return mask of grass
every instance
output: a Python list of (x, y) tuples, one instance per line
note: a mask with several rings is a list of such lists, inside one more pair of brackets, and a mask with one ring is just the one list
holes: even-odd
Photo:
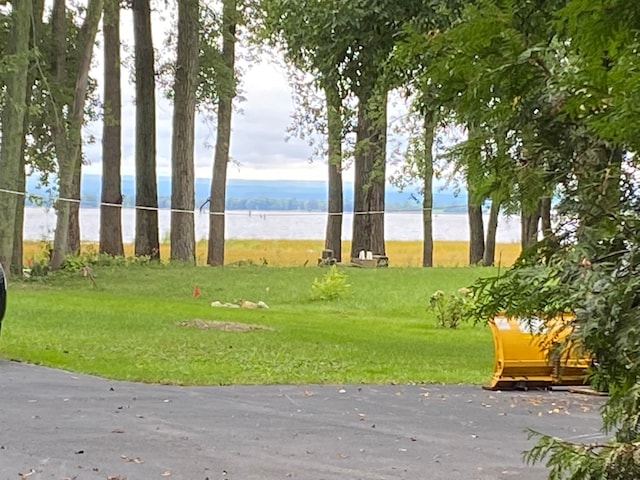
[[(39, 280), (10, 282), (9, 303), (0, 338), (0, 354), (4, 357), (117, 379), (159, 383), (215, 385), (224, 384), (373, 383), (413, 382), (482, 383), (490, 377), (493, 350), (490, 332), (485, 326), (464, 325), (456, 331), (437, 327), (435, 317), (425, 309), (430, 295), (435, 290), (453, 291), (472, 282), (477, 276), (495, 274), (495, 269), (465, 268), (433, 268), (345, 269), (352, 294), (334, 301), (310, 301), (312, 280), (328, 271), (320, 268), (250, 267), (191, 267), (176, 264), (94, 268), (97, 287), (79, 273)], [(256, 325), (266, 328), (245, 332), (235, 332), (180, 326), (181, 322), (198, 319)], [(267, 302), (269, 309), (211, 308), (211, 301), (233, 302), (241, 299)], [(194, 285), (200, 288), (201, 296), (193, 297)]]
[[(258, 264), (267, 263), (271, 266), (290, 266), (315, 265), (321, 254), (324, 243), (320, 240), (242, 240), (232, 239), (226, 241), (225, 252), (225, 259), (227, 263), (249, 260)], [(422, 241), (386, 241), (386, 247), (391, 266), (408, 267), (422, 267)], [(436, 241), (434, 245), (434, 266), (464, 266), (468, 264), (468, 242), (450, 242)], [(508, 244), (498, 244), (496, 248), (496, 263), (505, 266), (512, 265), (520, 252), (520, 244), (512, 243)], [(48, 249), (47, 242), (25, 242), (25, 259), (34, 258), (43, 258)], [(200, 265), (206, 264), (207, 244), (204, 240), (197, 243), (196, 250), (196, 257)], [(169, 258), (169, 245), (164, 242), (161, 246), (161, 255), (163, 259)], [(345, 241), (343, 245), (345, 260), (351, 247), (351, 242)], [(133, 245), (125, 245), (126, 255), (133, 255)], [(96, 249), (96, 244), (84, 244), (83, 249)]]

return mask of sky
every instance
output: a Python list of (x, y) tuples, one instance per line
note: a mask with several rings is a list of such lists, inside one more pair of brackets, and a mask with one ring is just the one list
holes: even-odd
[[(251, 68), (246, 72), (242, 86), (244, 101), (237, 102), (232, 121), (231, 154), (233, 163), (229, 165), (228, 178), (261, 179), (289, 179), (326, 180), (326, 166), (323, 161), (309, 162), (313, 150), (303, 141), (296, 138), (287, 139), (287, 130), (294, 107), (286, 77), (279, 67), (264, 62)], [(123, 80), (122, 157), (122, 174), (134, 174), (135, 124), (134, 86), (128, 83), (128, 73)], [(157, 91), (157, 171), (159, 175), (170, 175), (172, 115), (172, 104)], [(206, 178), (211, 177), (215, 142), (215, 121), (207, 120), (204, 115), (199, 115), (196, 122), (195, 157), (196, 176)], [(101, 121), (87, 126), (85, 133), (95, 137), (96, 143), (85, 146), (85, 154), (90, 164), (84, 168), (85, 173), (101, 173)]]
[[(290, 124), (294, 106), (286, 75), (281, 67), (265, 60), (256, 64), (245, 66), (241, 88), (244, 101), (236, 103), (232, 121), (231, 154), (232, 161), (228, 169), (228, 178), (287, 180), (327, 180), (327, 166), (322, 160), (311, 162), (312, 148), (304, 141), (297, 138), (287, 138), (287, 128)], [(123, 134), (122, 151), (122, 175), (134, 174), (135, 124), (134, 86), (131, 82), (131, 73), (123, 65), (122, 74), (123, 104), (122, 130)], [(172, 104), (157, 90), (157, 174), (170, 177), (171, 149)], [(196, 121), (195, 156), (196, 177), (210, 178), (212, 173), (215, 138), (215, 122), (200, 114)], [(85, 138), (94, 137), (96, 142), (84, 146), (85, 156), (89, 163), (84, 169), (84, 173), (101, 173), (101, 148), (102, 122), (95, 122), (85, 127)], [(122, 41), (133, 48), (131, 12), (123, 11), (121, 26)], [(100, 44), (94, 53), (94, 64), (92, 75), (99, 82), (98, 93), (102, 94), (102, 49)], [(155, 48), (161, 46), (165, 33), (163, 19), (153, 18)], [(348, 171), (344, 174), (346, 182), (352, 180), (353, 172)]]

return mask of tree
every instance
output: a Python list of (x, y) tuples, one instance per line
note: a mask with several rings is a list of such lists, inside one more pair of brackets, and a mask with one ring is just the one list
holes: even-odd
[(328, 147), (327, 151), (328, 181), (328, 212), (325, 240), (325, 249), (331, 250), (336, 261), (342, 262), (342, 233), (343, 211), (344, 204), (343, 200), (342, 163), (343, 156), (342, 149), (342, 133), (344, 129), (342, 114), (343, 107), (342, 100), (337, 85), (326, 84), (325, 89), (327, 120), (327, 133)]
[[(640, 357), (638, 317), (640, 313), (640, 229), (640, 197), (637, 186), (638, 113), (637, 102), (628, 93), (640, 87), (636, 50), (640, 37), (640, 6), (623, 1), (601, 2), (570, 0), (525, 5), (521, 2), (483, 2), (482, 12), (495, 24), (497, 19), (509, 19), (517, 29), (501, 29), (502, 40), (519, 31), (520, 47), (501, 59), (493, 58), (492, 70), (509, 79), (510, 95), (498, 97), (513, 112), (502, 116), (516, 133), (520, 144), (513, 144), (529, 183), (520, 178), (518, 188), (530, 187), (539, 175), (548, 189), (549, 178), (558, 183), (554, 234), (527, 247), (514, 267), (499, 277), (479, 281), (474, 289), (479, 302), (478, 317), (485, 319), (498, 313), (526, 317), (535, 315), (547, 322), (561, 318), (571, 333), (565, 340), (550, 336), (545, 339), (558, 348), (569, 345), (593, 356), (590, 380), (595, 387), (610, 392), (602, 411), (604, 432), (610, 440), (587, 445), (539, 434), (539, 443), (526, 455), (529, 462), (545, 461), (552, 479), (589, 480), (602, 478), (624, 480), (640, 477)], [(537, 224), (541, 202), (528, 198), (532, 218)]]
[(423, 2), (415, 0), (392, 4), (387, 2), (351, 1), (314, 2), (303, 0), (276, 0), (265, 4), (267, 23), (272, 32), (280, 32), (288, 54), (299, 68), (315, 75), (321, 88), (335, 84), (340, 88), (342, 99), (352, 94), (358, 99), (358, 122), (354, 155), (355, 178), (354, 199), (355, 214), (351, 256), (357, 256), (360, 250), (368, 250), (384, 255), (384, 200), (386, 153), (387, 93), (399, 80), (386, 72), (384, 67), (394, 48), (395, 41), (403, 36), (402, 25), (424, 10)]
[(104, 102), (102, 148), (102, 187), (100, 213), (100, 252), (116, 256), (124, 255), (122, 236), (122, 220), (121, 213), (122, 203), (121, 180), (121, 117), (120, 42), (120, 9), (119, 0), (105, 0), (103, 20), (104, 54)]
[(436, 115), (428, 113), (424, 115), (423, 130), (423, 157), (420, 165), (421, 169), (420, 176), (423, 182), (423, 246), (422, 267), (433, 267), (433, 186), (432, 186), (434, 171), (433, 162), (434, 164), (433, 156), (434, 134), (437, 128)]
[[(343, 187), (342, 183), (343, 143), (346, 130), (343, 101), (346, 93), (338, 67), (344, 53), (336, 48), (337, 39), (330, 26), (331, 10), (322, 4), (293, 0), (268, 0), (261, 3), (264, 17), (262, 36), (266, 37), (272, 47), (285, 49), (285, 59), (292, 67), (289, 77), (300, 114), (294, 117), (294, 131), (300, 136), (311, 138), (316, 131), (327, 136), (326, 148), (321, 148), (320, 155), (326, 156), (328, 168), (328, 212), (325, 239), (325, 248), (333, 251), (334, 258), (341, 262), (342, 253)], [(323, 94), (323, 106), (318, 105), (313, 97), (318, 88)]]
[(386, 161), (387, 93), (360, 92), (359, 97), (357, 134), (354, 161), (355, 176), (354, 181), (354, 212), (351, 257), (356, 259), (360, 250), (369, 251), (381, 255), (385, 255), (384, 228)]
[(136, 145), (135, 149), (136, 179), (136, 215), (135, 256), (148, 256), (154, 259), (160, 259), (160, 252), (158, 226), (158, 208), (156, 166), (156, 128), (154, 51), (152, 39), (150, 0), (132, 0), (133, 20), (134, 25), (136, 101)]
[(67, 72), (66, 52), (67, 38), (66, 10), (64, 0), (54, 0), (52, 15), (53, 46), (52, 67), (55, 89), (52, 94), (56, 109), (53, 131), (53, 135), (58, 162), (59, 174), (58, 178), (60, 199), (57, 203), (57, 221), (50, 265), (53, 270), (61, 267), (68, 249), (69, 225), (71, 206), (68, 199), (74, 198), (74, 179), (81, 167), (81, 130), (84, 117), (84, 109), (89, 80), (89, 71), (94, 43), (103, 8), (103, 0), (89, 0), (84, 21), (78, 35), (77, 48), (80, 53), (78, 67), (74, 70), (76, 79), (73, 94), (73, 101), (69, 112), (63, 107), (64, 103), (55, 99), (64, 91)]
[[(522, 3), (504, 2), (499, 6), (489, 0), (470, 3), (451, 2), (446, 6), (441, 25), (409, 36), (402, 48), (409, 59), (420, 58), (423, 68), (417, 71), (421, 84), (430, 86), (434, 91), (433, 100), (453, 122), (466, 127), (469, 141), (450, 152), (449, 157), (456, 166), (455, 171), (463, 173), (469, 191), (470, 263), (492, 264), (495, 258), (494, 248), (498, 214), (501, 208), (513, 213), (519, 204), (525, 213), (529, 212), (529, 205), (537, 205), (541, 196), (548, 197), (553, 191), (553, 179), (544, 176), (546, 158), (538, 157), (539, 130), (549, 118), (548, 103), (545, 98), (548, 75), (544, 67), (546, 61), (530, 48), (537, 42), (549, 41), (549, 28), (543, 23), (553, 2), (546, 2), (544, 10), (530, 2)], [(491, 200), (490, 224), (485, 239), (482, 206), (487, 200)]]
[(222, 64), (218, 73), (220, 80), (218, 84), (218, 104), (217, 133), (210, 198), (209, 237), (207, 263), (211, 265), (224, 265), (225, 216), (225, 210), (227, 169), (229, 160), (231, 125), (233, 100), (236, 95), (235, 60), (236, 30), (239, 16), (237, 0), (223, 0), (222, 39)]
[(0, 262), (8, 274), (13, 263), (14, 237), (18, 199), (23, 200), (21, 196), (16, 196), (20, 184), (18, 179), (25, 174), (21, 171), (23, 155), (24, 123), (26, 112), (26, 97), (29, 56), (30, 23), (32, 15), (32, 0), (15, 0), (12, 5), (10, 38), (7, 53), (12, 56), (10, 70), (2, 72), (5, 80), (6, 90), (5, 102), (2, 112), (2, 142), (0, 150)]
[(195, 230), (193, 213), (195, 206), (194, 149), (194, 137), (196, 102), (196, 92), (198, 84), (199, 58), (199, 0), (185, 0), (178, 2), (178, 36), (177, 57), (175, 74), (172, 151), (171, 236), (171, 259), (195, 263)]

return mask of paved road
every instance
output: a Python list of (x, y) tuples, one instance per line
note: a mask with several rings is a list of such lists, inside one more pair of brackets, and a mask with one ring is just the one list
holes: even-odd
[(545, 478), (545, 469), (523, 465), (521, 452), (532, 445), (523, 431), (528, 427), (567, 438), (589, 441), (599, 438), (599, 398), (561, 392), (486, 392), (475, 386), (401, 385), (176, 387), (111, 381), (57, 370), (0, 360), (0, 480), (30, 479), (127, 480), (171, 479), (200, 480), (302, 479), (306, 480), (409, 479), (501, 479), (536, 480)]

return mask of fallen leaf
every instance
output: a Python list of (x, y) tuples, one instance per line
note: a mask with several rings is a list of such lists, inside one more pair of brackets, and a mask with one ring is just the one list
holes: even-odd
[(145, 462), (139, 457), (129, 457), (125, 455), (121, 455), (121, 458), (127, 462), (139, 464), (141, 464)]
[(107, 476), (107, 480), (127, 480), (126, 477), (125, 477), (118, 475), (116, 476)]
[(162, 478), (163, 477), (166, 477), (171, 476), (171, 472), (168, 470), (166, 470), (161, 473)]
[(126, 432), (122, 429), (115, 429), (110, 433), (119, 434), (123, 434)]
[(21, 479), (25, 479), (28, 478), (36, 473), (37, 473), (34, 469), (30, 469), (28, 472), (24, 473), (18, 473)]

